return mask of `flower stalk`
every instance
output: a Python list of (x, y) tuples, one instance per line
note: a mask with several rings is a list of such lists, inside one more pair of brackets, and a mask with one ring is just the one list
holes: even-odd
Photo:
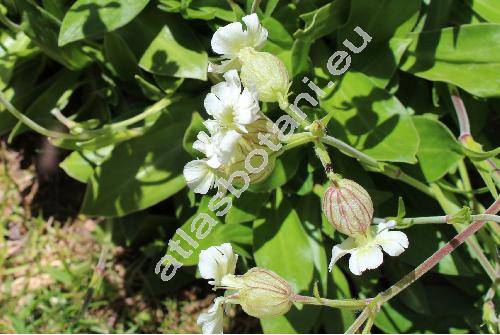
[(296, 294), (292, 297), (292, 301), (298, 303), (310, 305), (315, 305), (326, 306), (334, 308), (339, 308), (357, 310), (363, 309), (365, 307), (370, 303), (372, 299), (364, 299), (360, 300), (356, 299), (339, 299), (335, 300), (318, 297), (305, 296)]

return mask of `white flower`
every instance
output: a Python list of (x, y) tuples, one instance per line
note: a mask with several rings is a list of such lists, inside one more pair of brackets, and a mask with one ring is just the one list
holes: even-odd
[(184, 167), (183, 174), (189, 188), (193, 190), (196, 193), (202, 194), (206, 194), (210, 188), (214, 186), (217, 180), (214, 168), (209, 165), (209, 159), (198, 159), (188, 162)]
[(229, 275), (233, 275), (235, 271), (238, 255), (234, 254), (230, 243), (225, 243), (217, 247), (213, 246), (200, 252), (199, 259), (199, 267), (200, 275), (205, 279), (213, 279), (213, 281), (209, 281), (210, 284), (219, 287), (224, 276)]
[(224, 74), (225, 81), (213, 86), (210, 93), (206, 97), (204, 101), (204, 106), (208, 114), (212, 116), (215, 120), (208, 120), (204, 123), (207, 128), (212, 134), (217, 146), (218, 159), (223, 163), (227, 163), (232, 156), (233, 151), (236, 144), (243, 134), (249, 133), (246, 127), (262, 117), (256, 95), (247, 88), (242, 89), (240, 79), (236, 70), (230, 70)]
[(218, 168), (221, 164), (216, 153), (217, 152), (217, 148), (212, 138), (203, 131), (200, 131), (197, 136), (197, 140), (193, 144), (193, 148), (205, 154), (207, 158), (207, 163), (210, 167), (214, 168)]
[(205, 312), (200, 314), (197, 320), (197, 324), (201, 327), (204, 334), (223, 334), (223, 307), (222, 305), (225, 299), (223, 297), (219, 297), (214, 299), (214, 304)]
[(220, 28), (215, 32), (211, 41), (211, 45), (214, 52), (221, 55), (225, 58), (220, 65), (210, 63), (208, 71), (210, 72), (223, 73), (230, 69), (239, 68), (240, 64), (238, 58), (238, 56), (241, 49), (250, 47), (258, 50), (262, 48), (268, 36), (268, 31), (261, 26), (257, 14), (253, 13), (253, 14), (245, 16), (242, 19), (248, 29), (244, 30), (240, 22), (234, 22)]
[[(220, 286), (224, 278), (232, 277), (235, 271), (238, 255), (234, 254), (231, 244), (225, 243), (219, 246), (213, 246), (201, 251), (199, 257), (199, 269), (201, 276), (205, 279), (214, 279), (208, 282), (216, 287)], [(222, 334), (223, 326), (223, 304), (234, 302), (233, 298), (219, 297), (214, 300), (214, 304), (204, 313), (198, 317), (197, 324), (201, 326), (204, 334)]]
[(340, 258), (346, 254), (350, 254), (349, 265), (349, 269), (353, 274), (358, 275), (368, 269), (374, 269), (381, 265), (383, 261), (383, 256), (382, 249), (391, 256), (398, 256), (410, 245), (407, 236), (403, 232), (397, 231), (388, 231), (395, 226), (396, 222), (392, 220), (387, 222), (372, 226), (367, 235), (360, 235), (348, 238), (340, 244), (333, 247), (332, 254), (332, 258), (329, 267), (330, 272), (333, 266)]

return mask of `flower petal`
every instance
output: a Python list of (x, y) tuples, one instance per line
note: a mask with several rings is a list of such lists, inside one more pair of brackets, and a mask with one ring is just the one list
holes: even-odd
[(257, 14), (253, 13), (242, 18), (243, 22), (247, 25), (247, 32), (248, 46), (252, 47), (258, 50), (262, 48), (267, 39), (268, 35), (268, 31), (264, 28), (262, 26), (259, 21)]
[(208, 165), (206, 160), (194, 160), (187, 163), (184, 167), (183, 173), (186, 180), (188, 186), (196, 193), (202, 194), (206, 194), (210, 188), (215, 184), (216, 177), (212, 170)]
[(356, 275), (360, 275), (363, 272), (368, 269), (374, 269), (381, 265), (383, 261), (383, 254), (378, 246), (364, 246), (357, 248), (351, 252), (351, 256), (349, 260), (349, 268), (352, 273)]
[(204, 106), (208, 114), (212, 116), (216, 119), (218, 119), (223, 112), (224, 108), (224, 105), (214, 93), (208, 93), (204, 100)]
[(200, 252), (198, 265), (201, 276), (206, 279), (215, 279), (209, 282), (210, 284), (219, 286), (223, 277), (229, 274), (234, 274), (238, 256), (234, 254), (231, 246), (228, 242), (217, 247), (213, 246)]
[(260, 117), (259, 113), (260, 109), (258, 102), (250, 91), (249, 89), (245, 88), (240, 96), (234, 109), (235, 117), (235, 121), (241, 124), (249, 124), (255, 121)]
[(332, 257), (329, 266), (329, 271), (332, 271), (332, 269), (334, 265), (340, 258), (346, 254), (350, 253), (354, 250), (355, 246), (355, 242), (353, 238), (349, 237), (340, 244), (334, 246), (332, 250)]
[(211, 62), (208, 63), (208, 72), (217, 73), (221, 74), (226, 72), (232, 69), (239, 70), (240, 70), (241, 66), (241, 62), (238, 58), (234, 58), (234, 59), (227, 60), (223, 60), (220, 64), (216, 64)]
[(383, 222), (379, 223), (377, 226), (376, 232), (377, 234), (385, 230), (387, 230), (393, 228), (397, 225), (397, 222), (394, 220), (389, 220), (391, 221)]
[(214, 304), (205, 312), (200, 314), (197, 320), (197, 324), (201, 327), (204, 334), (223, 334), (223, 304), (225, 299), (222, 297), (218, 297), (214, 299)]
[(225, 163), (229, 162), (233, 155), (233, 150), (234, 152), (235, 147), (242, 135), (236, 131), (232, 130), (221, 133), (218, 141), (219, 155), (219, 160)]
[(223, 55), (230, 59), (235, 57), (239, 51), (241, 49), (246, 46), (247, 40), (247, 33), (243, 31), (242, 24), (238, 22), (234, 22), (219, 28), (215, 32), (211, 41), (211, 45), (214, 52), (218, 54)]
[(385, 252), (391, 256), (397, 256), (401, 254), (409, 245), (409, 241), (405, 233), (398, 231), (392, 231), (384, 230), (376, 236), (373, 242), (381, 246)]

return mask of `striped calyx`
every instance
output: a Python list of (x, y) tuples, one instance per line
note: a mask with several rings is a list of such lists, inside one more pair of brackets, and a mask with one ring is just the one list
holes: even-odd
[(324, 194), (323, 199), (322, 209), (329, 222), (339, 231), (349, 236), (355, 237), (361, 235), (366, 235), (371, 223), (373, 215), (373, 204), (369, 195), (365, 189), (357, 183), (348, 179), (340, 179), (337, 184), (329, 187)]

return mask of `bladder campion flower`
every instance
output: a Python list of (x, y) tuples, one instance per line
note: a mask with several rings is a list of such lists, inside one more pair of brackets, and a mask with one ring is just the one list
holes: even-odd
[(407, 236), (401, 231), (388, 231), (395, 226), (397, 222), (391, 221), (371, 226), (373, 215), (373, 203), (367, 191), (354, 181), (346, 179), (339, 179), (336, 184), (329, 187), (324, 194), (322, 209), (329, 222), (340, 232), (349, 236), (346, 240), (332, 248), (332, 258), (329, 266), (330, 272), (335, 263), (345, 254), (350, 254), (349, 269), (353, 274), (358, 275), (368, 269), (375, 269), (383, 263), (383, 250), (391, 256), (398, 256), (408, 247), (409, 243)]
[(225, 59), (219, 64), (209, 63), (208, 72), (223, 73), (231, 69), (239, 69), (241, 65), (239, 58), (239, 52), (243, 49), (248, 47), (258, 50), (262, 48), (267, 39), (268, 32), (260, 23), (257, 14), (245, 15), (242, 19), (248, 29), (244, 30), (240, 22), (234, 22), (219, 28), (214, 34), (211, 41), (211, 45), (214, 52), (222, 56)]
[(214, 285), (214, 289), (222, 288), (226, 290), (223, 297), (217, 297), (212, 306), (198, 317), (197, 323), (201, 326), (204, 333), (222, 333), (223, 317), (223, 306), (230, 304), (239, 304), (246, 313), (254, 317), (263, 318), (283, 315), (289, 311), (292, 305), (292, 298), (295, 294), (290, 284), (275, 273), (269, 270), (258, 268), (253, 268), (243, 275), (239, 276), (234, 274), (237, 259), (237, 255), (233, 254), (232, 247), (228, 242), (217, 247), (211, 247), (201, 252), (199, 259), (199, 267), (201, 276), (206, 279), (212, 279), (209, 283)]

